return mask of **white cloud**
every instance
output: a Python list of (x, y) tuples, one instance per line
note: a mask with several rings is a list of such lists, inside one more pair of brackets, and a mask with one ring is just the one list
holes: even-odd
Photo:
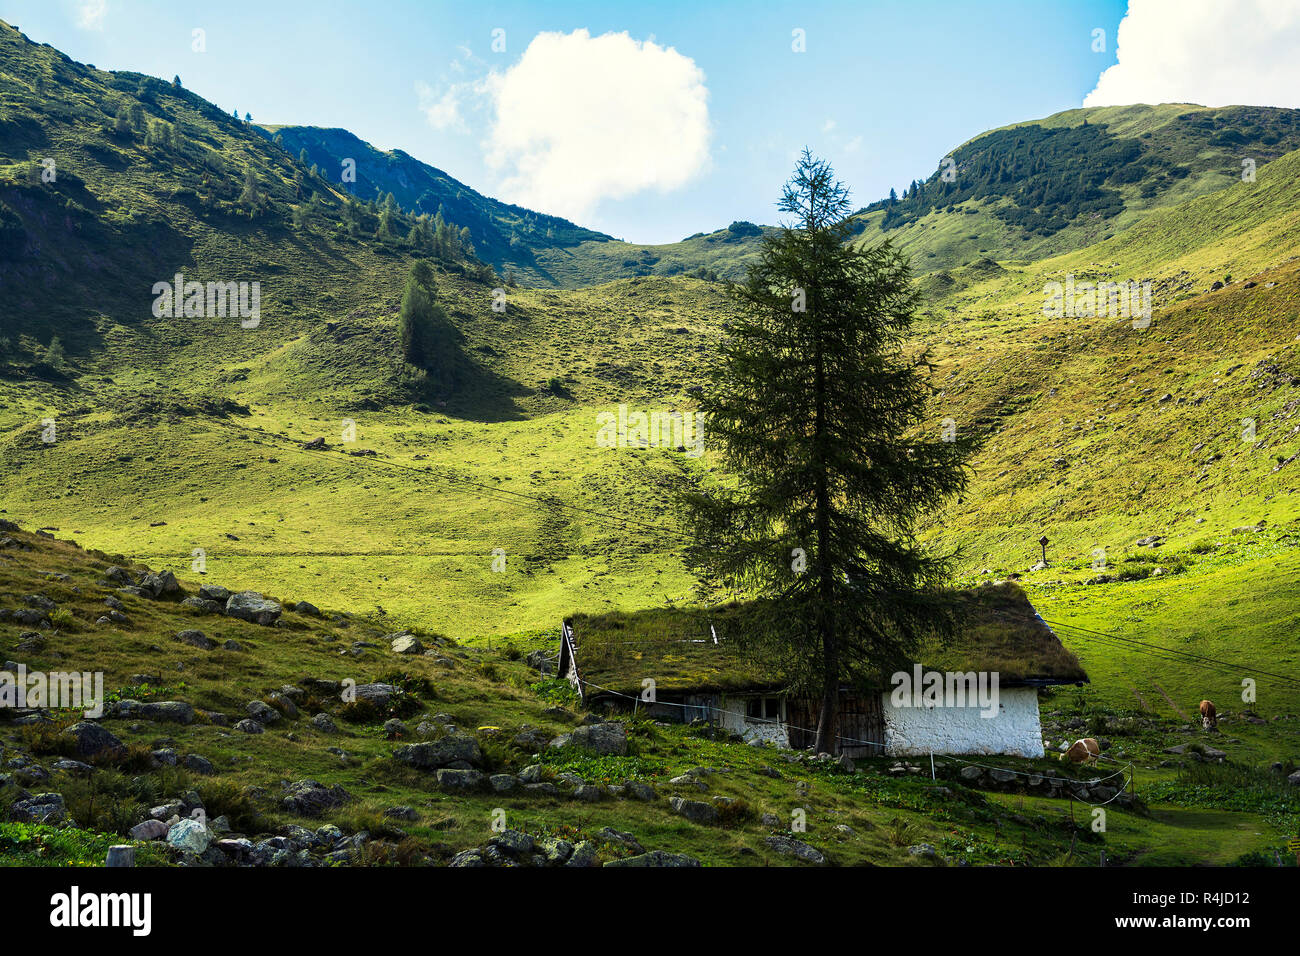
[(710, 129), (705, 76), (692, 59), (650, 40), (636, 41), (625, 32), (592, 37), (585, 29), (566, 34), (551, 32), (536, 35), (518, 62), (503, 73), (494, 73), (486, 80), (495, 115), (487, 143), (487, 163), (502, 174), (501, 193), (512, 202), (580, 221), (588, 219), (601, 200), (622, 198), (650, 189), (666, 192), (681, 187), (703, 171), (709, 163)]
[(428, 121), (435, 129), (444, 130), (451, 128), (463, 128), (463, 121), (460, 103), (467, 84), (454, 84), (447, 87), (439, 93), (426, 83), (418, 82), (416, 88), (419, 99), (419, 108), (425, 114)]
[(82, 29), (99, 31), (104, 28), (104, 22), (107, 12), (107, 0), (78, 0), (75, 13), (77, 26)]
[(1137, 103), (1188, 102), (1211, 106), (1237, 105), (1300, 106), (1300, 0), (1134, 0), (1130, 0), (1127, 12), (1119, 26), (1116, 45), (1117, 63), (1102, 73), (1095, 89), (1083, 101), (1084, 107)]

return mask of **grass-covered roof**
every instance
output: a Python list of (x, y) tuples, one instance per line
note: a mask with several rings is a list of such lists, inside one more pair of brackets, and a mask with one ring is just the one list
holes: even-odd
[[(570, 619), (580, 677), (590, 685), (625, 694), (638, 694), (646, 677), (655, 680), (657, 691), (732, 691), (781, 688), (783, 681), (781, 674), (742, 654), (736, 641), (728, 637), (744, 626), (750, 604), (733, 604), (711, 610), (672, 608), (575, 616)], [(951, 636), (924, 641), (919, 656), (925, 668), (946, 671), (998, 671), (1001, 683), (1074, 683), (1088, 680), (1079, 662), (1037, 614), (1023, 591), (1017, 585), (1006, 583), (949, 593), (956, 630)], [(710, 624), (719, 638), (715, 644)]]

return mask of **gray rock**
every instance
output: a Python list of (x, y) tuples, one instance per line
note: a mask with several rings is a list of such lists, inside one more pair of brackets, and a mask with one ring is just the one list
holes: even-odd
[(184, 757), (183, 763), (184, 767), (192, 772), (202, 775), (210, 775), (215, 773), (214, 765), (208, 759), (196, 754), (189, 754)]
[(277, 723), (282, 719), (280, 712), (262, 700), (252, 700), (246, 706), (246, 712), (250, 718), (265, 726)]
[(226, 615), (264, 626), (270, 626), (278, 621), (282, 613), (282, 607), (277, 603), (264, 597), (259, 592), (244, 591), (231, 594), (227, 601), (225, 611)]
[(390, 646), (393, 652), (400, 655), (413, 655), (423, 653), (424, 647), (417, 637), (405, 633), (395, 638)]
[(563, 865), (567, 867), (593, 867), (597, 865), (597, 845), (590, 841), (582, 841), (575, 845), (572, 855)]
[(10, 805), (10, 814), (13, 819), (20, 822), (55, 824), (64, 823), (67, 819), (67, 812), (63, 797), (60, 793), (48, 792), (23, 797)]
[(286, 789), (286, 795), (281, 802), (286, 811), (302, 816), (314, 817), (319, 816), (326, 811), (341, 806), (352, 797), (339, 784), (329, 788), (313, 780), (305, 779), (290, 784)]
[(63, 736), (72, 738), (77, 756), (84, 759), (91, 759), (103, 756), (117, 756), (125, 753), (126, 749), (125, 745), (109, 731), (98, 724), (88, 721), (81, 721), (69, 727), (63, 732)]
[(176, 638), (177, 641), (196, 647), (200, 649), (209, 651), (213, 649), (217, 646), (217, 642), (197, 630), (185, 630), (177, 633)]
[(578, 727), (568, 734), (556, 738), (550, 745), (555, 748), (570, 746), (600, 755), (626, 755), (628, 747), (625, 726), (618, 722), (603, 722)]
[(201, 597), (191, 596), (184, 599), (180, 602), (181, 606), (201, 614), (220, 614), (224, 612), (225, 604), (222, 602), (205, 599)]
[(217, 585), (206, 584), (199, 587), (198, 596), (203, 599), (211, 601), (221, 602), (224, 608), (225, 603), (229, 600), (231, 593), (227, 588)]
[(643, 847), (632, 834), (614, 829), (610, 827), (604, 827), (597, 835), (607, 842), (616, 842), (628, 847), (636, 854), (642, 854), (646, 852)]
[(364, 700), (381, 708), (387, 706), (391, 699), (399, 690), (395, 685), (383, 683), (374, 683), (355, 686), (356, 701)]
[(434, 769), (460, 764), (475, 766), (482, 764), (482, 754), (478, 744), (474, 738), (464, 734), (450, 734), (439, 740), (406, 745), (398, 748), (394, 752), (394, 757), (400, 762), (422, 769)]
[(313, 716), (310, 722), (315, 728), (324, 732), (331, 733), (337, 732), (337, 726), (331, 716), (327, 713), (322, 712)]
[(243, 733), (256, 735), (264, 732), (264, 728), (262, 724), (255, 720), (247, 718), (237, 722), (234, 726), (235, 729)]
[(142, 719), (158, 722), (168, 722), (188, 725), (193, 722), (195, 715), (194, 708), (189, 703), (182, 701), (158, 701), (142, 702), (130, 699), (123, 699), (116, 704), (115, 712), (118, 717)]
[(489, 782), (494, 792), (501, 793), (507, 793), (516, 789), (520, 784), (519, 779), (512, 775), (508, 774), (494, 774), (489, 777)]
[(678, 797), (671, 797), (669, 803), (674, 812), (697, 824), (706, 825), (713, 825), (719, 822), (720, 817), (717, 809), (710, 804)]
[(657, 799), (658, 795), (653, 786), (639, 781), (627, 780), (624, 785), (627, 795), (635, 799), (645, 802), (650, 802)]
[(539, 841), (537, 845), (547, 863), (554, 865), (561, 865), (573, 855), (574, 845), (570, 842), (561, 838), (547, 837)]
[(212, 841), (212, 834), (202, 822), (196, 819), (186, 818), (178, 821), (169, 828), (166, 837), (166, 842), (170, 845), (188, 853), (201, 854), (207, 850)]
[(490, 840), (489, 843), (515, 856), (523, 856), (531, 853), (534, 847), (534, 839), (531, 835), (512, 829), (506, 829)]
[(793, 856), (801, 860), (819, 865), (825, 862), (825, 857), (822, 852), (803, 842), (786, 836), (775, 835), (766, 837), (762, 842), (779, 854)]
[(290, 697), (281, 692), (272, 692), (267, 698), (271, 706), (282, 713), (286, 717), (290, 719), (297, 719), (299, 715), (298, 708)]
[(151, 597), (158, 599), (175, 595), (181, 593), (181, 588), (173, 573), (168, 571), (152, 572), (145, 574), (139, 583), (139, 587), (148, 593)]
[(482, 787), (486, 779), (480, 771), (471, 769), (466, 770), (445, 768), (436, 770), (437, 784), (440, 788), (450, 790), (475, 790)]
[(410, 822), (417, 822), (420, 818), (419, 813), (412, 807), (403, 805), (387, 808), (383, 813), (384, 816), (389, 818), (402, 820)]
[(167, 824), (159, 820), (149, 819), (138, 824), (130, 829), (129, 834), (133, 840), (150, 841), (163, 839), (167, 835), (169, 828)]

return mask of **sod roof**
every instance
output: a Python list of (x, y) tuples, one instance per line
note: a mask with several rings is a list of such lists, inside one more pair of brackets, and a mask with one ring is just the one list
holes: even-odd
[[(728, 638), (744, 627), (749, 604), (733, 604), (711, 610), (668, 608), (594, 615), (580, 614), (570, 619), (579, 672), (592, 694), (599, 688), (623, 694), (638, 694), (646, 677), (654, 679), (657, 691), (733, 691), (778, 689), (784, 682), (781, 675), (742, 655), (737, 642)], [(918, 657), (927, 670), (999, 672), (1001, 684), (1054, 684), (1086, 682), (1088, 678), (1078, 660), (1038, 616), (1022, 589), (1011, 582), (949, 593), (956, 631), (946, 639), (934, 638), (923, 642)]]

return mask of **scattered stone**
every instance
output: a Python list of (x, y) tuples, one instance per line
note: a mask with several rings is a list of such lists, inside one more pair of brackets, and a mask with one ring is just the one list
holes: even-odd
[(406, 745), (395, 749), (394, 756), (397, 760), (420, 769), (427, 769), (451, 767), (461, 769), (482, 765), (482, 754), (476, 739), (465, 734), (453, 733), (439, 740)]
[(229, 595), (225, 610), (226, 615), (264, 626), (270, 626), (278, 621), (282, 613), (282, 607), (274, 601), (264, 598), (262, 594), (252, 591), (244, 591)]
[(126, 747), (117, 737), (98, 724), (88, 721), (81, 721), (69, 727), (63, 732), (63, 736), (73, 738), (76, 755), (86, 760), (104, 756), (117, 756), (125, 753)]
[(177, 633), (176, 638), (177, 641), (208, 651), (214, 649), (217, 645), (216, 641), (208, 637), (198, 630), (186, 630)]
[(129, 834), (132, 839), (140, 841), (150, 841), (163, 839), (168, 834), (169, 828), (165, 822), (154, 819), (148, 819), (130, 829)]
[(465, 770), (444, 768), (436, 771), (437, 785), (441, 788), (451, 790), (475, 790), (481, 788), (485, 779), (484, 775), (478, 770), (470, 769)]
[(186, 818), (178, 821), (171, 826), (166, 835), (166, 842), (170, 845), (188, 853), (199, 855), (206, 851), (212, 841), (212, 834), (202, 822), (196, 819)]
[(250, 718), (265, 726), (277, 723), (282, 719), (280, 712), (262, 700), (253, 700), (246, 705), (246, 712)]
[(786, 836), (775, 835), (766, 837), (762, 840), (765, 844), (779, 854), (793, 856), (803, 861), (820, 865), (825, 862), (825, 857), (822, 852), (807, 844)]
[(691, 821), (701, 825), (714, 825), (718, 823), (720, 818), (718, 811), (714, 806), (700, 801), (688, 800), (678, 797), (672, 797), (669, 802), (673, 811)]
[(400, 655), (409, 655), (422, 654), (425, 648), (422, 643), (415, 636), (408, 634), (404, 634), (395, 638), (390, 646), (393, 652)]
[(63, 823), (67, 818), (67, 812), (63, 797), (60, 793), (47, 792), (24, 797), (10, 805), (10, 814), (13, 819), (19, 822), (54, 824)]
[(570, 733), (556, 738), (550, 743), (552, 748), (570, 746), (600, 755), (626, 755), (628, 747), (625, 726), (619, 722), (603, 722), (579, 727)]
[(327, 788), (314, 780), (306, 779), (290, 784), (286, 789), (286, 795), (281, 802), (286, 811), (302, 816), (314, 817), (319, 816), (326, 811), (341, 806), (352, 797), (339, 785)]

